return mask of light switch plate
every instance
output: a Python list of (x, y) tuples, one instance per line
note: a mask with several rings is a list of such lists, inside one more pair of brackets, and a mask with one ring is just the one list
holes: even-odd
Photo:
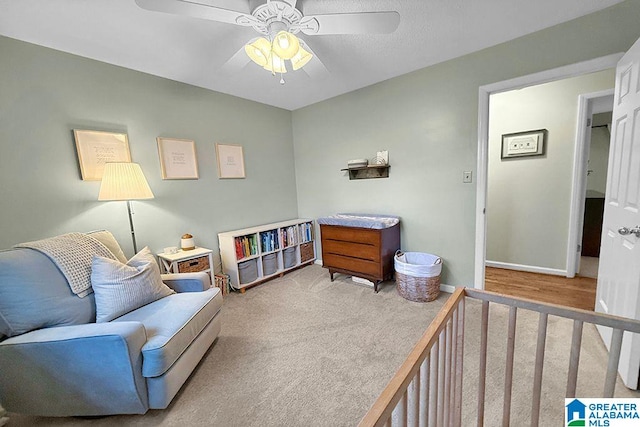
[(472, 171), (464, 171), (463, 174), (463, 183), (471, 183), (472, 181)]

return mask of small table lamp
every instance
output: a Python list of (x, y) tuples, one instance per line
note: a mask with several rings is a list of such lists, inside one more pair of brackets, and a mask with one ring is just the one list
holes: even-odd
[(127, 206), (134, 252), (134, 254), (138, 252), (136, 242), (133, 222), (132, 217), (131, 200), (153, 199), (154, 196), (139, 165), (135, 163), (106, 163), (105, 166), (99, 193), (98, 200), (103, 201), (127, 201)]

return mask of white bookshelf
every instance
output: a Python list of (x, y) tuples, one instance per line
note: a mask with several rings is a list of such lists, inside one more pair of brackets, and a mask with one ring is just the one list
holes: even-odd
[[(281, 276), (288, 271), (304, 265), (313, 263), (316, 258), (314, 225), (312, 219), (296, 219), (220, 233), (218, 234), (220, 254), (224, 273), (229, 275), (232, 286), (242, 292), (248, 287), (275, 277)], [(246, 275), (246, 271), (253, 272), (253, 261), (256, 269), (255, 280), (246, 280), (253, 278), (253, 274)], [(271, 271), (266, 271), (265, 262), (267, 267), (271, 267)]]

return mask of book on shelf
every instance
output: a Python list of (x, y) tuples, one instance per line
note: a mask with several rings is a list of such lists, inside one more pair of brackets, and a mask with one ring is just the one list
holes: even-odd
[(313, 240), (312, 237), (312, 224), (310, 223), (299, 224), (300, 235), (301, 237), (301, 242), (307, 242)]
[(236, 257), (239, 260), (257, 254), (258, 252), (257, 239), (257, 235), (249, 235), (247, 236), (241, 236), (235, 238)]
[(277, 230), (269, 230), (271, 231), (261, 232), (261, 250), (263, 253), (267, 252), (271, 252), (279, 249), (278, 243)]
[(288, 247), (296, 245), (299, 241), (297, 230), (297, 226), (292, 226), (281, 229), (281, 234), (284, 247)]

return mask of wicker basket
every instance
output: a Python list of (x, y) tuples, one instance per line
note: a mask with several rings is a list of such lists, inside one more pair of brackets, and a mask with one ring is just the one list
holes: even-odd
[(305, 242), (300, 245), (301, 262), (303, 263), (310, 260), (314, 258), (314, 251), (313, 242)]
[(210, 268), (209, 261), (209, 255), (205, 255), (200, 257), (189, 259), (184, 261), (178, 262), (178, 272), (182, 273), (191, 272), (199, 272)]
[(420, 302), (427, 302), (435, 300), (439, 296), (440, 290), (440, 275), (432, 277), (416, 277), (396, 272), (395, 274), (397, 291), (402, 297), (411, 301)]
[(442, 268), (442, 259), (436, 255), (418, 252), (405, 252), (397, 251), (394, 257), (394, 263), (397, 291), (403, 298), (417, 302), (427, 302), (435, 300), (439, 296), (440, 288), (440, 280)]

